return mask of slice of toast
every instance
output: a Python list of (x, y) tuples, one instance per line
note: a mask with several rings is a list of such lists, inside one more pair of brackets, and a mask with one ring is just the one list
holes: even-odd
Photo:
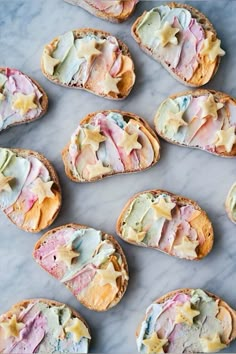
[[(76, 182), (87, 182), (96, 181), (108, 176), (114, 175), (120, 173), (126, 173), (142, 171), (152, 166), (157, 163), (160, 157), (160, 145), (157, 136), (145, 121), (135, 114), (116, 110), (107, 110), (105, 111), (100, 111), (88, 114), (81, 122), (79, 126), (72, 136), (70, 141), (65, 147), (62, 152), (62, 156), (65, 167), (65, 172), (70, 179)], [(91, 135), (93, 131), (97, 132)], [(130, 138), (134, 140), (129, 142)]]
[(5, 67), (0, 67), (0, 132), (12, 126), (32, 122), (42, 117), (46, 113), (48, 106), (48, 99), (47, 95), (41, 86), (34, 80), (25, 74), (16, 69)]
[(212, 90), (199, 89), (194, 91), (188, 91), (173, 95), (166, 99), (159, 107), (154, 119), (155, 128), (159, 136), (171, 143), (178, 145), (200, 149), (219, 156), (226, 157), (236, 157), (236, 99), (225, 93)]
[(37, 347), (37, 353), (51, 353), (60, 351), (74, 353), (88, 353), (88, 350), (91, 338), (90, 331), (86, 322), (77, 311), (62, 303), (46, 299), (26, 299), (12, 306), (10, 310), (4, 314), (0, 316), (0, 353), (8, 353), (13, 351), (16, 353), (34, 353)]
[(28, 232), (36, 233), (46, 228), (52, 224), (56, 218), (60, 210), (61, 204), (61, 189), (58, 177), (54, 168), (48, 160), (42, 155), (31, 150), (21, 149), (8, 149), (0, 148), (0, 208), (15, 225), (21, 229)]
[(134, 84), (135, 80), (134, 65), (128, 48), (124, 43), (107, 32), (95, 29), (87, 28), (84, 28), (68, 32), (56, 38), (44, 47), (41, 63), (41, 68), (44, 75), (51, 81), (56, 84), (77, 89), (83, 89), (102, 97), (110, 99), (119, 100), (126, 98), (129, 94)]
[(132, 14), (135, 9), (138, 0), (126, 0), (122, 1), (106, 0), (98, 0), (100, 1), (92, 0), (64, 0), (68, 3), (74, 5), (79, 6), (95, 16), (108, 21), (116, 23), (120, 23), (128, 19)]
[(137, 194), (133, 197), (129, 199), (121, 212), (117, 221), (116, 230), (117, 234), (125, 241), (131, 244), (155, 249), (176, 257), (191, 260), (199, 260), (206, 256), (211, 251), (213, 244), (213, 237), (214, 237), (212, 225), (205, 211), (201, 209), (197, 203), (185, 197), (179, 196), (163, 190), (149, 190)]
[(83, 305), (92, 310), (99, 311), (105, 311), (118, 304), (125, 292), (128, 284), (128, 267), (126, 259), (122, 249), (114, 237), (97, 230), (78, 224), (68, 224), (51, 230), (41, 237), (36, 244), (33, 252), (33, 256), (36, 262), (45, 270), (65, 285)]
[[(236, 312), (224, 301), (219, 297), (209, 292), (198, 289), (193, 289), (185, 288), (173, 291), (159, 298), (148, 307), (145, 318), (136, 330), (137, 343), (139, 352), (147, 353), (148, 345), (153, 344), (161, 345), (160, 349), (164, 347), (165, 353), (180, 353), (187, 352), (191, 353), (202, 352), (216, 352), (226, 347), (236, 336)], [(153, 343), (147, 339), (153, 338)]]
[(236, 224), (236, 183), (234, 183), (230, 189), (227, 196), (225, 203), (226, 212), (227, 212), (229, 218), (232, 222)]
[(217, 71), (220, 63), (220, 57), (226, 53), (220, 47), (221, 43), (213, 26), (206, 16), (190, 5), (180, 3), (170, 2), (164, 6), (162, 5), (153, 9), (149, 12), (145, 11), (135, 22), (132, 27), (132, 35), (135, 40), (143, 51), (161, 64), (175, 79), (188, 86), (199, 87), (210, 81)]

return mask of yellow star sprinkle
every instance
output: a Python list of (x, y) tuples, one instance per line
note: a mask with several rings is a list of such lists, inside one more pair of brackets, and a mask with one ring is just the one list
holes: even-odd
[(121, 139), (117, 144), (118, 146), (123, 148), (128, 156), (130, 154), (132, 150), (137, 149), (141, 149), (142, 147), (142, 145), (137, 141), (138, 139), (138, 133), (130, 134), (129, 134), (124, 131), (123, 133), (123, 137)]
[(25, 326), (24, 323), (18, 322), (17, 323), (16, 315), (13, 315), (12, 318), (5, 322), (1, 322), (0, 325), (0, 326), (4, 329), (6, 338), (13, 336), (14, 337), (19, 337), (20, 330)]
[(172, 220), (171, 210), (176, 206), (176, 203), (171, 203), (173, 202), (166, 201), (165, 197), (161, 196), (157, 199), (159, 200), (151, 206), (154, 211), (157, 218), (165, 217), (167, 220)]
[(168, 343), (168, 340), (166, 339), (162, 339), (158, 338), (158, 337), (157, 333), (154, 332), (151, 336), (151, 337), (142, 341), (142, 342), (147, 348), (147, 354), (156, 353), (164, 353), (163, 346)]
[(0, 193), (1, 191), (5, 191), (9, 192), (11, 191), (11, 187), (9, 183), (13, 181), (14, 179), (14, 177), (10, 177), (10, 176), (8, 177), (4, 176), (0, 171)]
[(165, 22), (162, 28), (157, 31), (156, 34), (161, 43), (162, 47), (164, 47), (168, 44), (170, 43), (174, 45), (177, 45), (178, 43), (178, 39), (177, 41), (176, 34), (181, 30), (177, 28), (173, 28), (168, 22)]
[(106, 174), (108, 174), (113, 170), (109, 167), (104, 167), (101, 161), (99, 161), (95, 164), (91, 165), (87, 165), (88, 175), (89, 173), (89, 179), (96, 178), (94, 177), (102, 176)]
[(4, 94), (0, 93), (0, 101), (4, 101), (6, 97), (5, 98)]
[(51, 191), (52, 185), (55, 183), (52, 181), (48, 182), (44, 182), (41, 178), (38, 177), (34, 182), (32, 187), (31, 190), (33, 193), (37, 195), (39, 203), (40, 205), (44, 200), (46, 198), (53, 198), (54, 196), (53, 192)]
[(43, 65), (44, 69), (47, 74), (52, 75), (54, 74), (54, 70), (55, 66), (57, 66), (60, 62), (60, 60), (52, 57), (45, 52), (44, 51), (43, 58)]
[(227, 347), (227, 345), (221, 342), (221, 340), (219, 334), (216, 333), (214, 337), (212, 339), (206, 338), (200, 338), (200, 340), (202, 347), (203, 352), (215, 352), (223, 349)]
[(71, 333), (75, 342), (79, 342), (82, 337), (86, 338), (91, 339), (88, 329), (85, 325), (80, 319), (76, 318), (75, 317), (72, 321), (72, 322), (71, 326), (69, 326), (65, 327), (65, 332), (67, 333)]
[(216, 103), (214, 98), (213, 94), (210, 94), (207, 99), (207, 100), (202, 103), (201, 108), (202, 112), (201, 114), (201, 118), (203, 118), (209, 116), (213, 117), (213, 118), (217, 119), (218, 116), (217, 111), (221, 109), (224, 105), (223, 103)]
[(181, 111), (177, 113), (170, 112), (169, 115), (168, 119), (166, 123), (171, 125), (171, 127), (174, 133), (176, 134), (178, 132), (179, 128), (179, 127), (188, 125), (188, 123), (182, 119), (184, 113), (185, 112)]
[(135, 231), (132, 227), (129, 227), (128, 234), (128, 235), (127, 239), (133, 241), (138, 242), (138, 243), (143, 241), (144, 237), (145, 237), (146, 233), (145, 231), (141, 232), (139, 232)]
[(223, 146), (225, 147), (226, 152), (230, 153), (233, 147), (233, 146), (236, 142), (235, 126), (234, 128), (233, 126), (225, 130), (221, 130), (216, 132), (216, 136), (215, 145), (216, 147)]
[(103, 83), (103, 90), (104, 94), (109, 94), (111, 92), (119, 94), (120, 91), (119, 90), (117, 86), (117, 85), (121, 80), (121, 78), (114, 78), (108, 73), (107, 72), (104, 80)]
[(105, 141), (106, 139), (106, 137), (101, 134), (100, 135), (100, 131), (99, 126), (98, 128), (92, 129), (90, 129), (84, 128), (83, 131), (85, 135), (85, 138), (82, 143), (84, 145), (91, 145), (95, 151), (97, 151), (99, 147), (99, 143)]
[(64, 262), (67, 266), (69, 269), (71, 265), (73, 259), (80, 256), (80, 253), (75, 251), (72, 249), (72, 245), (67, 245), (69, 246), (58, 246), (56, 251), (57, 257), (58, 260)]
[(79, 58), (84, 58), (89, 61), (92, 56), (97, 56), (101, 54), (101, 50), (100, 52), (96, 47), (97, 42), (95, 39), (91, 39), (93, 40), (85, 41), (83, 40), (79, 41), (79, 47), (77, 51), (77, 54)]
[(181, 239), (181, 243), (175, 246), (174, 247), (174, 251), (178, 251), (176, 253), (178, 252), (178, 257), (183, 258), (189, 258), (193, 259), (197, 257), (196, 248), (199, 244), (199, 242), (190, 240), (187, 236), (184, 236), (182, 240)]
[(34, 93), (27, 95), (21, 93), (17, 93), (14, 98), (14, 100), (12, 106), (12, 107), (14, 110), (18, 110), (21, 116), (24, 116), (29, 110), (38, 108), (37, 107), (37, 106), (34, 102), (35, 97), (35, 93)]
[(221, 43), (222, 42), (218, 39), (213, 40), (213, 33), (211, 33), (211, 35), (203, 41), (203, 46), (201, 50), (200, 54), (204, 56), (208, 55), (209, 58), (211, 62), (214, 62), (216, 60), (217, 56), (223, 56), (225, 55), (225, 51), (220, 47)]
[(109, 284), (113, 287), (117, 288), (117, 286), (116, 279), (121, 276), (122, 276), (122, 272), (120, 272), (116, 271), (112, 262), (109, 262), (109, 263), (106, 269), (99, 269), (97, 270), (97, 274), (100, 275), (101, 279), (100, 281), (100, 285), (103, 286), (107, 284)]
[(200, 314), (200, 311), (194, 310), (191, 308), (191, 304), (190, 301), (188, 301), (184, 303), (184, 304), (176, 306), (176, 310), (177, 314), (176, 315), (175, 322), (176, 324), (181, 323), (185, 323), (189, 325), (189, 326), (193, 325), (193, 319)]

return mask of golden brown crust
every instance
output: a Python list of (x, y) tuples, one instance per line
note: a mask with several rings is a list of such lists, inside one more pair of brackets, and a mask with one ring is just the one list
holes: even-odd
[[(150, 193), (156, 196), (161, 194), (165, 194), (175, 199), (177, 203), (182, 204), (192, 205), (195, 209), (201, 211), (199, 223), (200, 225), (204, 222), (203, 229), (204, 227), (203, 233), (204, 231), (205, 240), (204, 244), (199, 246), (197, 251), (198, 257), (194, 260), (199, 260), (206, 256), (211, 250), (213, 245), (214, 237), (213, 229), (212, 224), (209, 219), (205, 211), (194, 201), (188, 198), (174, 194), (170, 192), (163, 190), (148, 190), (136, 194), (129, 199), (123, 208), (117, 220), (116, 227), (116, 233), (125, 241), (129, 243), (137, 246), (144, 247), (142, 244), (142, 246), (133, 241), (127, 240), (122, 237), (121, 229), (124, 217), (128, 208), (137, 197), (143, 194)], [(195, 228), (199, 227), (197, 223), (194, 227)], [(158, 249), (160, 251), (168, 254), (168, 253)], [(152, 248), (151, 246), (148, 247)]]
[(118, 174), (134, 173), (148, 169), (154, 165), (159, 161), (160, 157), (160, 145), (159, 140), (157, 136), (144, 119), (141, 118), (137, 115), (133, 113), (121, 111), (119, 110), (104, 110), (102, 111), (97, 111), (89, 114), (81, 120), (80, 125), (84, 124), (89, 123), (91, 119), (99, 113), (107, 115), (111, 112), (117, 113), (121, 114), (124, 118), (129, 118), (141, 123), (148, 131), (156, 141), (157, 145), (158, 145), (158, 149), (153, 146), (153, 148), (155, 155), (155, 159), (151, 165), (147, 168), (143, 169), (141, 168), (137, 171), (132, 171), (132, 170), (121, 173), (115, 173), (105, 176), (97, 177), (93, 179), (90, 181), (79, 181), (78, 179), (72, 172), (69, 161), (69, 150), (70, 142), (66, 145), (62, 151), (62, 157), (64, 164), (65, 168), (65, 172), (66, 174), (72, 181), (82, 183), (94, 182), (102, 179), (108, 177)]
[[(108, 94), (99, 94), (95, 93), (91, 90), (88, 89), (81, 86), (76, 86), (68, 85), (60, 83), (58, 79), (56, 79), (51, 75), (50, 75), (44, 70), (43, 61), (41, 57), (41, 69), (44, 76), (49, 80), (55, 84), (65, 87), (84, 90), (102, 97), (113, 100), (122, 100), (126, 98), (132, 90), (133, 86), (130, 87), (130, 88), (124, 95), (112, 93)], [(96, 29), (90, 28), (84, 28), (75, 30), (71, 31), (73, 32), (75, 39), (82, 38), (90, 34), (95, 35), (102, 39), (106, 39), (108, 36), (112, 36), (112, 34), (108, 32)], [(129, 51), (129, 49), (126, 44), (116, 37), (115, 38), (117, 39), (118, 43), (123, 55), (127, 56), (128, 57), (132, 60), (131, 55)], [(44, 47), (48, 52), (48, 54), (50, 54), (52, 49), (51, 45), (52, 43), (56, 43), (59, 37), (56, 37), (48, 44)], [(132, 70), (134, 73), (134, 65), (133, 63)]]
[[(79, 229), (87, 229), (91, 227), (75, 223), (68, 223), (70, 224), (63, 225), (53, 229), (49, 231), (40, 238), (36, 243), (34, 247), (33, 254), (33, 259), (34, 257), (34, 252), (39, 249), (44, 242), (48, 240), (47, 239), (51, 234), (55, 233), (60, 230), (68, 228)], [(102, 239), (104, 240), (108, 240), (115, 246), (116, 252), (120, 254), (122, 259), (122, 263), (125, 271), (126, 271), (127, 275), (129, 274), (128, 265), (126, 258), (123, 251), (121, 247), (114, 237), (103, 232), (102, 233)], [(128, 280), (124, 278), (124, 283), (120, 290), (115, 299), (106, 310), (98, 310), (90, 305), (90, 304), (84, 301), (78, 300), (78, 301), (91, 310), (100, 311), (105, 311), (113, 307), (120, 302), (127, 288), (128, 284)], [(72, 288), (66, 285), (66, 286), (72, 293)], [(40, 264), (38, 265), (40, 265), (42, 269), (44, 269)]]
[[(40, 102), (42, 110), (40, 114), (36, 118), (30, 119), (25, 119), (20, 122), (15, 123), (8, 126), (5, 130), (13, 126), (32, 122), (40, 118), (47, 112), (48, 106), (48, 97), (46, 93), (39, 83), (24, 73), (18, 70), (20, 72), (32, 81), (38, 89), (42, 94), (42, 96), (40, 100)], [(6, 68), (7, 67), (0, 67), (0, 73), (5, 74)]]
[[(197, 89), (193, 91), (190, 90), (175, 94), (168, 97), (169, 98), (174, 100), (175, 99), (184, 95), (191, 95), (194, 97), (198, 97), (202, 95), (207, 95), (211, 93), (212, 94), (216, 97), (217, 101), (224, 103), (228, 101), (229, 101), (233, 104), (236, 105), (236, 99), (229, 95), (223, 92), (213, 90), (205, 89)], [(173, 140), (167, 138), (162, 132), (158, 131), (156, 122), (158, 118), (157, 117), (157, 113), (154, 118), (154, 122), (155, 128), (159, 136), (166, 141), (170, 143), (184, 147), (188, 147), (190, 148), (203, 150), (199, 147), (191, 146), (191, 147), (186, 144), (181, 144), (177, 142), (173, 142)], [(236, 144), (235, 144), (232, 149), (230, 153), (226, 152), (213, 152), (206, 150), (205, 151), (209, 153), (214, 155), (223, 157), (232, 158), (236, 156)]]
[[(61, 207), (61, 199), (62, 201), (61, 192), (61, 188), (58, 176), (54, 168), (50, 162), (41, 154), (37, 152), (30, 150), (17, 148), (11, 149), (13, 148), (7, 148), (19, 156), (25, 157), (33, 156), (43, 163), (48, 170), (51, 178), (54, 183), (54, 189), (59, 192), (60, 198), (60, 203), (56, 212), (54, 215), (53, 219), (49, 221), (47, 227), (51, 225), (54, 222), (58, 215)], [(25, 228), (17, 225), (16, 226), (23, 230), (27, 232), (36, 233), (40, 232), (42, 230), (40, 228), (36, 229)], [(10, 216), (6, 214), (7, 216), (11, 221), (11, 222), (15, 224), (15, 223)]]
[[(177, 80), (183, 84), (192, 87), (198, 87), (206, 84), (216, 73), (218, 69), (220, 62), (220, 57), (218, 56), (216, 61), (213, 63), (208, 62), (209, 66), (208, 70), (205, 70), (205, 74), (202, 78), (202, 81), (197, 84), (195, 83), (194, 76), (188, 81), (185, 80), (181, 77), (172, 71), (167, 63), (161, 61), (158, 55), (154, 55), (151, 50), (141, 43), (141, 41), (136, 31), (138, 26), (140, 22), (144, 17), (147, 12), (146, 10), (141, 16), (137, 18), (133, 25), (131, 30), (131, 34), (142, 50), (147, 54), (152, 57), (157, 61), (160, 62), (163, 67)], [(170, 8), (183, 8), (190, 11), (191, 15), (201, 24), (206, 34), (207, 30), (208, 31), (212, 32), (215, 39), (217, 38), (217, 34), (215, 29), (212, 24), (209, 20), (205, 15), (195, 8), (187, 4), (171, 2), (167, 4)], [(209, 72), (211, 75), (206, 81), (206, 77), (209, 76)]]

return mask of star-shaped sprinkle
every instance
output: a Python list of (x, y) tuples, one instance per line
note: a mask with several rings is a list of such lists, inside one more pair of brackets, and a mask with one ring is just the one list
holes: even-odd
[(235, 127), (233, 126), (229, 128), (224, 130), (217, 131), (216, 134), (215, 145), (216, 147), (223, 146), (225, 147), (226, 152), (230, 153), (232, 149), (234, 144), (236, 143), (236, 140)]
[(12, 190), (10, 184), (14, 179), (14, 177), (6, 176), (4, 176), (0, 171), (0, 192), (3, 191), (11, 192), (10, 191)]
[(12, 107), (15, 110), (19, 111), (20, 115), (23, 116), (29, 111), (32, 109), (36, 109), (37, 107), (37, 106), (34, 102), (35, 97), (35, 93), (34, 93), (27, 95), (21, 93), (17, 93), (14, 97)]
[(88, 329), (85, 325), (80, 319), (76, 318), (74, 318), (70, 326), (65, 327), (65, 331), (66, 333), (70, 333), (74, 336), (73, 337), (74, 342), (79, 342), (82, 337), (86, 338), (91, 339)]
[(87, 165), (88, 175), (89, 173), (89, 179), (95, 178), (96, 177), (105, 175), (110, 173), (113, 170), (109, 167), (104, 167), (101, 161), (99, 161), (95, 164), (91, 165)]
[(132, 150), (137, 149), (141, 149), (142, 147), (142, 146), (138, 141), (138, 133), (130, 134), (126, 133), (128, 132), (123, 131), (123, 135), (121, 139), (117, 144), (118, 146), (123, 148), (126, 154), (128, 155), (130, 154)]
[(216, 119), (217, 119), (218, 116), (217, 111), (224, 107), (224, 104), (219, 102), (219, 103), (216, 102), (212, 93), (207, 98), (201, 105), (201, 118), (204, 118), (208, 116), (212, 117)]
[(101, 54), (101, 51), (100, 51), (96, 48), (97, 42), (95, 39), (91, 39), (93, 40), (85, 41), (83, 40), (79, 41), (79, 47), (77, 51), (77, 54), (79, 58), (84, 58), (88, 61), (90, 60), (92, 56), (97, 56)]
[(168, 340), (166, 339), (162, 339), (158, 338), (157, 332), (156, 334), (155, 332), (148, 338), (143, 340), (142, 343), (146, 346), (147, 350), (147, 354), (156, 353), (164, 353), (163, 346), (167, 344), (168, 342)]
[(212, 339), (206, 338), (200, 338), (200, 341), (202, 346), (203, 352), (215, 352), (223, 349), (226, 348), (227, 345), (221, 342), (221, 340), (219, 334), (216, 333)]
[(193, 319), (200, 314), (200, 311), (195, 310), (191, 308), (191, 304), (190, 301), (188, 301), (184, 303), (184, 304), (176, 306), (176, 315), (175, 322), (176, 324), (181, 323), (185, 323), (190, 326), (193, 325)]
[(1, 322), (0, 325), (3, 329), (4, 329), (6, 338), (11, 337), (19, 337), (19, 334), (22, 328), (26, 325), (23, 324), (25, 323), (17, 322), (16, 315), (13, 315), (12, 318), (5, 322)]
[(164, 47), (170, 43), (174, 45), (176, 45), (178, 44), (178, 40), (176, 36), (176, 34), (181, 30), (177, 28), (173, 28), (168, 22), (165, 22), (162, 28), (159, 29), (156, 33), (156, 35), (160, 41), (163, 48)]
[(223, 56), (225, 55), (225, 51), (220, 47), (221, 43), (222, 42), (218, 39), (213, 39), (214, 36), (212, 32), (211, 35), (203, 41), (203, 45), (200, 54), (204, 56), (208, 55), (209, 58), (211, 62), (214, 62), (216, 60), (217, 56)]
[(97, 274), (100, 275), (100, 285), (103, 286), (107, 284), (110, 284), (112, 287), (117, 288), (117, 286), (116, 279), (121, 276), (122, 276), (122, 272), (120, 272), (116, 271), (112, 262), (109, 262), (109, 263), (106, 269), (99, 269), (97, 270)]
[(82, 128), (85, 135), (85, 137), (82, 143), (84, 145), (91, 145), (95, 151), (97, 151), (99, 147), (99, 143), (100, 143), (106, 140), (106, 137), (101, 134), (100, 135), (100, 130), (98, 126), (97, 128), (93, 129)]
[(109, 94), (111, 92), (119, 94), (120, 91), (119, 90), (117, 86), (117, 85), (121, 80), (121, 78), (116, 78), (112, 77), (109, 73), (106, 73), (105, 78), (103, 82), (103, 90), (104, 94)]
[(184, 111), (182, 111), (175, 113), (171, 112), (168, 114), (168, 118), (166, 122), (168, 125), (169, 123), (174, 133), (176, 134), (181, 126), (187, 126), (188, 124), (183, 118)]
[(37, 195), (39, 203), (40, 204), (47, 198), (52, 198), (54, 197), (54, 193), (51, 191), (52, 185), (55, 183), (52, 181), (48, 182), (44, 182), (41, 178), (38, 177), (34, 182), (32, 187), (31, 190), (33, 193)]
[(44, 69), (47, 74), (52, 75), (54, 74), (54, 69), (60, 62), (60, 60), (52, 57), (46, 53), (44, 53), (43, 56), (43, 65)]
[(0, 101), (4, 101), (6, 97), (5, 98), (4, 94), (0, 93)]
[(128, 238), (128, 240), (138, 242), (136, 243), (142, 242), (146, 234), (146, 232), (145, 231), (141, 232), (139, 232), (135, 231), (132, 227), (129, 227), (128, 234), (127, 240)]
[(80, 253), (72, 249), (72, 245), (70, 244), (71, 245), (58, 246), (56, 250), (57, 259), (60, 261), (64, 262), (67, 266), (69, 269), (70, 267), (73, 259), (80, 256)]
[(154, 210), (155, 214), (156, 217), (159, 218), (163, 217), (167, 219), (168, 220), (172, 220), (172, 216), (171, 213), (172, 209), (176, 206), (176, 203), (166, 201), (165, 197), (161, 196), (157, 199), (159, 200), (150, 207)]
[(174, 247), (174, 251), (178, 251), (175, 253), (178, 253), (178, 257), (183, 258), (189, 258), (193, 259), (197, 257), (196, 248), (199, 244), (199, 243), (200, 242), (191, 240), (186, 236), (184, 236), (181, 241), (181, 243), (175, 246)]

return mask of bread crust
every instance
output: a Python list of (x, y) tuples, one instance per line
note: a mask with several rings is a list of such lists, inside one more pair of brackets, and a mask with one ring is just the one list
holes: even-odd
[[(138, 44), (143, 51), (150, 56), (164, 67), (174, 79), (187, 86), (192, 87), (198, 87), (207, 84), (210, 80), (216, 73), (219, 67), (220, 61), (220, 56), (218, 56), (211, 76), (209, 80), (198, 85), (191, 83), (192, 78), (188, 81), (185, 80), (171, 70), (168, 64), (161, 60), (158, 55), (154, 55), (151, 50), (149, 50), (146, 46), (142, 44), (140, 39), (136, 31), (139, 24), (146, 14), (147, 12), (146, 10), (134, 23), (131, 29), (131, 34), (134, 39)], [(167, 4), (170, 8), (183, 8), (189, 11), (193, 17), (197, 19), (197, 20), (202, 26), (205, 31), (211, 31), (215, 39), (217, 37), (217, 33), (213, 25), (205, 15), (195, 8), (189, 5), (181, 3), (171, 2)]]
[[(129, 207), (134, 200), (139, 196), (143, 194), (150, 193), (155, 196), (159, 195), (164, 194), (168, 195), (176, 200), (176, 202), (193, 206), (197, 210), (201, 211), (208, 222), (206, 226), (207, 231), (205, 235), (205, 241), (203, 245), (199, 246), (198, 251), (198, 256), (195, 260), (199, 260), (206, 256), (211, 250), (213, 246), (214, 234), (212, 224), (207, 215), (205, 211), (194, 201), (188, 198), (178, 195), (172, 193), (164, 190), (148, 190), (136, 194), (127, 201), (120, 214), (117, 220), (116, 227), (116, 234), (126, 242), (140, 247), (145, 247), (144, 245), (140, 245), (133, 241), (127, 240), (122, 237), (121, 229), (123, 220), (126, 212)], [(145, 246), (148, 248), (152, 248), (169, 255), (169, 253), (161, 250), (158, 248), (149, 246)]]
[(96, 7), (89, 4), (86, 1), (82, 0), (63, 0), (66, 2), (73, 5), (78, 6), (79, 6), (93, 15), (100, 18), (104, 20), (107, 20), (114, 23), (121, 23), (125, 21), (131, 16), (135, 9), (136, 5), (136, 3), (135, 2), (132, 9), (129, 13), (125, 14), (123, 13), (118, 16), (113, 15), (102, 11), (96, 8)]
[(153, 149), (155, 154), (155, 159), (152, 164), (148, 167), (144, 169), (140, 168), (138, 171), (134, 171), (130, 170), (125, 172), (116, 172), (112, 174), (105, 176), (100, 176), (90, 180), (91, 181), (81, 181), (75, 176), (73, 174), (71, 170), (70, 165), (68, 162), (68, 158), (70, 142), (66, 145), (62, 151), (62, 157), (65, 168), (65, 172), (66, 174), (72, 181), (80, 183), (88, 183), (95, 182), (102, 179), (113, 176), (114, 175), (121, 174), (134, 173), (146, 170), (150, 168), (156, 164), (159, 161), (160, 157), (160, 143), (158, 138), (155, 132), (153, 131), (145, 120), (137, 115), (133, 113), (117, 110), (101, 110), (103, 111), (99, 111), (93, 112), (89, 114), (81, 120), (80, 125), (89, 123), (91, 119), (95, 116), (100, 113), (106, 115), (112, 112), (121, 114), (125, 118), (133, 119), (134, 120), (141, 123), (148, 131), (156, 141), (159, 147), (158, 152), (153, 145)]
[[(33, 254), (33, 258), (37, 261), (34, 257), (34, 252), (39, 249), (44, 242), (47, 241), (48, 236), (60, 230), (68, 228), (79, 229), (87, 229), (91, 227), (84, 225), (83, 225), (76, 223), (68, 223), (70, 224), (63, 225), (48, 231), (48, 232), (43, 235), (36, 243), (34, 247)], [(115, 246), (116, 252), (120, 255), (121, 255), (123, 267), (127, 274), (128, 275), (129, 273), (128, 264), (122, 248), (113, 236), (101, 231), (102, 233), (102, 239), (104, 240), (108, 240)], [(110, 305), (107, 309), (103, 310), (98, 310), (95, 308), (91, 306), (86, 302), (84, 301), (78, 300), (78, 298), (74, 295), (79, 302), (83, 305), (91, 310), (102, 312), (106, 311), (111, 308), (118, 304), (124, 295), (126, 291), (128, 284), (128, 280), (124, 278), (124, 283), (122, 287), (116, 297), (116, 298)], [(72, 292), (72, 288), (66, 285), (65, 286)], [(45, 270), (40, 264), (39, 264), (41, 268)]]
[[(39, 83), (26, 74), (20, 71), (20, 73), (21, 73), (29, 79), (38, 89), (42, 94), (42, 96), (40, 100), (40, 102), (42, 110), (40, 114), (36, 117), (32, 119), (27, 118), (27, 119), (22, 120), (21, 122), (17, 122), (12, 124), (5, 128), (4, 131), (13, 126), (29, 123), (37, 120), (43, 116), (47, 111), (48, 107), (48, 97), (46, 93)], [(5, 67), (0, 67), (0, 73), (5, 74), (5, 72), (7, 68)], [(3, 131), (3, 130), (0, 130), (0, 132)]]
[[(13, 148), (6, 148), (13, 152), (18, 156), (24, 157), (25, 158), (31, 156), (33, 156), (43, 163), (48, 170), (51, 178), (54, 183), (54, 185), (59, 193), (60, 197), (60, 203), (57, 210), (52, 219), (48, 224), (47, 227), (51, 225), (54, 222), (58, 215), (61, 207), (62, 199), (61, 192), (61, 188), (58, 176), (54, 168), (50, 162), (41, 154), (32, 150), (23, 149), (17, 148), (11, 149)], [(5, 214), (10, 220), (13, 224), (14, 224), (19, 228), (27, 232), (33, 233), (37, 233), (41, 231), (41, 229), (40, 228), (36, 229), (25, 228), (17, 225), (16, 224), (9, 215)]]
[[(102, 94), (94, 93), (94, 91), (88, 89), (80, 86), (76, 86), (68, 85), (60, 83), (58, 79), (53, 78), (53, 76), (48, 74), (44, 69), (43, 62), (43, 57), (42, 55), (41, 62), (41, 69), (43, 74), (47, 79), (53, 83), (64, 87), (82, 90), (92, 93), (98, 96), (106, 98), (112, 100), (122, 100), (126, 98), (132, 90), (133, 86), (126, 92), (127, 93), (120, 97), (119, 98), (119, 94)], [(83, 28), (75, 30), (72, 31), (74, 35), (75, 39), (82, 38), (90, 34), (98, 36), (101, 39), (105, 39), (109, 36), (112, 36), (112, 34), (108, 32), (96, 29), (90, 28)], [(128, 57), (132, 60), (133, 65), (132, 68), (133, 73), (134, 71), (134, 64), (128, 47), (126, 44), (116, 37), (114, 38), (116, 38), (123, 55), (127, 56)], [(44, 47), (48, 50), (49, 50), (50, 44), (55, 42), (58, 40), (59, 36), (55, 38), (52, 41)]]
[[(200, 97), (198, 96), (213, 94), (218, 100), (222, 100), (223, 102), (230, 101), (235, 105), (236, 105), (236, 99), (229, 95), (223, 92), (213, 90), (205, 89), (199, 89), (192, 91), (190, 90), (175, 94), (168, 97), (169, 98), (174, 100), (175, 99), (179, 97), (187, 95), (191, 95), (194, 97)], [(164, 140), (172, 144), (184, 147), (195, 149), (204, 150), (201, 148), (197, 146), (190, 146), (186, 144), (181, 144), (177, 142), (174, 142), (170, 139), (169, 139), (157, 129), (157, 123), (156, 125), (157, 118), (158, 120), (157, 115), (155, 115), (154, 120), (155, 129), (157, 132), (158, 136), (159, 136)], [(205, 151), (209, 153), (214, 155), (219, 156), (226, 158), (232, 158), (236, 157), (236, 144), (235, 144), (230, 153), (226, 152), (219, 152), (219, 153), (206, 150), (203, 151)]]

